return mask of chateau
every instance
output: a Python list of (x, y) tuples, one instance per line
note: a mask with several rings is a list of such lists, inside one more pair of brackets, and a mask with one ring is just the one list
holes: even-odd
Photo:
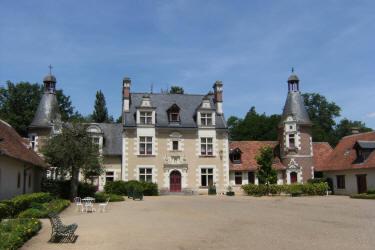
[[(135, 93), (131, 91), (132, 85), (130, 78), (124, 77), (122, 84), (122, 124), (98, 123), (90, 123), (88, 129), (99, 149), (103, 159), (104, 174), (93, 178), (93, 182), (101, 191), (107, 181), (122, 180), (135, 180), (157, 183), (161, 193), (174, 193), (203, 194), (208, 192), (208, 186), (215, 184), (218, 192), (223, 192), (230, 186), (234, 186), (238, 192), (241, 185), (249, 183), (259, 184), (256, 176), (257, 164), (255, 158), (262, 146), (269, 146), (273, 148), (275, 157), (273, 166), (277, 171), (277, 184), (305, 183), (316, 175), (332, 177), (334, 189), (342, 193), (354, 192), (351, 184), (349, 189), (345, 189), (345, 175), (340, 172), (342, 170), (349, 171), (351, 176), (357, 174), (350, 169), (361, 169), (361, 165), (350, 165), (354, 161), (349, 161), (345, 164), (352, 167), (336, 166), (337, 158), (346, 158), (335, 152), (327, 142), (312, 142), (311, 129), (312, 123), (306, 110), (300, 90), (300, 84), (298, 76), (292, 72), (287, 81), (288, 93), (279, 125), (278, 141), (237, 141), (229, 142), (228, 130), (223, 111), (223, 85), (219, 80), (214, 83), (213, 90), (205, 94)], [(50, 74), (44, 78), (44, 93), (29, 129), (29, 136), (32, 148), (37, 152), (49, 136), (60, 132), (62, 124), (55, 92), (56, 78)], [(367, 158), (375, 148), (375, 143), (352, 141), (350, 146), (354, 149), (351, 151), (355, 156), (365, 151)], [(361, 182), (361, 191), (367, 189), (366, 174), (361, 171), (361, 178), (356, 180)], [(49, 174), (52, 178), (56, 174), (51, 167)], [(370, 187), (375, 186), (372, 180), (368, 182)], [(367, 139), (375, 140), (372, 136), (363, 136)], [(375, 165), (371, 165), (368, 169), (373, 170)]]

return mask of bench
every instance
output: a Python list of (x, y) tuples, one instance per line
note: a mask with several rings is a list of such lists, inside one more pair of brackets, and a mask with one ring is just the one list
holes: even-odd
[(68, 238), (72, 240), (72, 236), (73, 237), (75, 232), (78, 227), (78, 225), (74, 223), (75, 224), (65, 225), (63, 224), (59, 216), (55, 213), (50, 213), (48, 216), (50, 220), (52, 228), (51, 237), (50, 241), (52, 241), (57, 237), (59, 237)]

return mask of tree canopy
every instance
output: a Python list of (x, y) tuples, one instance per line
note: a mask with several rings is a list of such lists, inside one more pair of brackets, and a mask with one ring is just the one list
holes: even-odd
[[(28, 127), (32, 121), (43, 93), (43, 86), (36, 83), (23, 82), (15, 83), (8, 81), (5, 87), (0, 87), (0, 118), (9, 123), (22, 136), (26, 136)], [(69, 96), (65, 95), (62, 90), (57, 90), (56, 95), (60, 109), (61, 115), (63, 121), (70, 121), (82, 117), (73, 107)]]
[(60, 177), (70, 176), (71, 180), (71, 197), (72, 199), (77, 196), (77, 192), (79, 180), (79, 173), (81, 172), (86, 179), (92, 176), (100, 175), (103, 171), (100, 163), (101, 161), (98, 145), (95, 144), (87, 131), (87, 126), (77, 123), (70, 123), (72, 124), (63, 126), (62, 133), (56, 135), (48, 139), (42, 148), (41, 151), (45, 157), (46, 161), (51, 165), (57, 168)]
[(178, 86), (171, 86), (170, 90), (169, 91), (170, 94), (184, 94), (184, 89), (182, 87)]
[(113, 118), (111, 117), (109, 117), (108, 112), (106, 105), (106, 101), (104, 95), (101, 90), (100, 90), (96, 92), (96, 96), (93, 113), (91, 117), (93, 121), (98, 123), (109, 122), (113, 122)]
[(261, 148), (258, 155), (257, 154), (256, 159), (258, 166), (257, 176), (260, 184), (264, 184), (268, 185), (271, 184), (275, 184), (277, 181), (277, 174), (276, 170), (272, 168), (273, 158), (274, 160), (274, 155), (273, 148), (271, 147), (266, 146)]

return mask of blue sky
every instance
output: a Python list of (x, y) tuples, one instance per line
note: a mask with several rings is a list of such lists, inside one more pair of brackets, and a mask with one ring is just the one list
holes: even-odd
[(0, 84), (4, 85), (7, 80), (39, 82), (48, 71), (48, 64), (54, 65), (53, 71), (58, 81), (58, 88), (63, 88), (65, 93), (71, 96), (74, 106), (83, 114), (92, 113), (96, 90), (100, 89), (104, 92), (110, 114), (117, 118), (121, 109), (121, 83), (124, 76), (132, 77), (132, 91), (139, 92), (149, 91), (152, 83), (155, 93), (172, 85), (182, 85), (187, 93), (208, 93), (216, 79), (224, 82), (224, 108), (226, 115), (243, 116), (251, 106), (255, 106), (258, 112), (281, 113), (287, 91), (286, 80), (293, 66), (301, 80), (301, 91), (306, 92), (319, 92), (342, 107), (342, 117), (366, 122), (368, 126), (375, 128), (375, 72), (374, 68), (375, 42), (375, 2), (343, 0), (329, 1), (276, 0), (272, 1), (196, 1), (192, 0), (180, 1), (56, 1), (14, 1), (0, 0)]

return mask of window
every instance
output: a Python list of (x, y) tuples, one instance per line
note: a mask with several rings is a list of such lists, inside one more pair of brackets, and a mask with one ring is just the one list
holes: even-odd
[(248, 183), (250, 184), (254, 184), (255, 182), (255, 177), (254, 172), (248, 172)]
[(28, 187), (31, 188), (32, 177), (31, 173), (29, 173), (28, 178)]
[(235, 184), (238, 185), (242, 185), (242, 172), (235, 172)]
[(337, 185), (337, 189), (345, 189), (345, 175), (337, 175), (336, 177)]
[(146, 182), (147, 182), (151, 183), (152, 181), (152, 168), (140, 168), (139, 171), (139, 181)]
[(21, 173), (18, 173), (17, 178), (17, 188), (20, 188), (21, 186)]
[(179, 142), (176, 140), (172, 142), (172, 148), (174, 151), (178, 151), (179, 149)]
[(152, 124), (152, 112), (140, 112), (140, 124)]
[(139, 154), (144, 155), (152, 155), (152, 137), (139, 137), (140, 140), (139, 145)]
[(201, 171), (201, 186), (203, 187), (207, 187), (213, 185), (213, 169), (211, 168), (202, 168)]
[(212, 124), (212, 113), (201, 113), (201, 125), (204, 126), (211, 126)]
[(210, 156), (214, 155), (213, 154), (213, 139), (211, 138), (201, 138), (201, 155)]
[(295, 148), (295, 135), (293, 134), (289, 134), (289, 148)]
[(30, 140), (30, 144), (32, 149), (34, 150), (36, 147), (36, 136), (35, 135), (31, 135)]
[(113, 182), (114, 180), (114, 171), (106, 171), (106, 182)]

